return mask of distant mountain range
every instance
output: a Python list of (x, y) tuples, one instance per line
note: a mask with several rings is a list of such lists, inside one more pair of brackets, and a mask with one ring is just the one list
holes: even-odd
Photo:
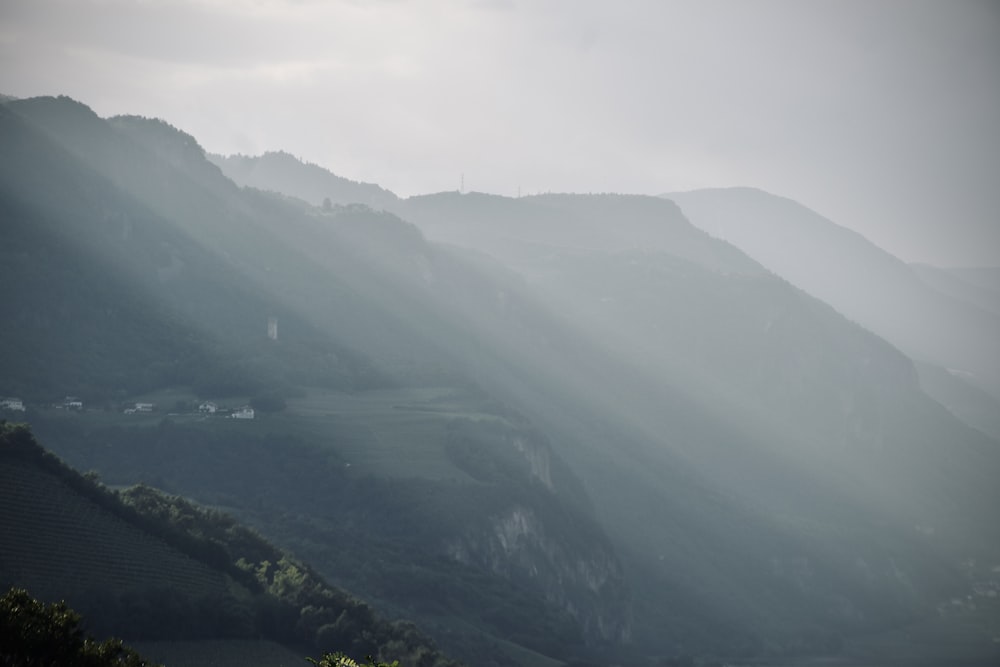
[(942, 366), (966, 377), (1000, 398), (1000, 317), (995, 290), (969, 281), (968, 276), (989, 276), (988, 271), (966, 270), (963, 274), (910, 267), (857, 234), (826, 219), (794, 201), (749, 188), (703, 190), (663, 195), (680, 205), (692, 222), (715, 236), (733, 243), (771, 270), (880, 335), (919, 360)]
[(943, 268), (920, 264), (911, 264), (912, 268), (922, 280), (941, 293), (966, 302), (978, 308), (1000, 314), (1000, 267)]
[[(876, 327), (847, 309), (881, 310), (856, 298), (833, 304), (818, 288), (841, 294), (837, 262), (815, 262), (821, 276), (795, 281), (776, 267), (766, 245), (754, 252), (699, 219), (717, 200), (609, 195), (546, 195), (516, 199), (460, 192), (399, 199), (377, 186), (352, 183), (282, 154), (245, 158), (207, 157), (195, 139), (159, 121), (134, 117), (102, 118), (68, 98), (39, 98), (0, 105), (0, 278), (14, 289), (0, 328), (0, 393), (24, 397), (36, 433), (60, 456), (116, 485), (145, 482), (232, 512), (386, 614), (412, 619), (451, 654), (475, 664), (543, 665), (781, 660), (806, 655), (915, 664), (956, 658), (986, 665), (998, 656), (992, 638), (1000, 545), (999, 444), (927, 396), (929, 387), (958, 396), (982, 416), (989, 399), (935, 365), (914, 364), (909, 346)], [(782, 202), (790, 219), (760, 215), (806, 231), (788, 234), (803, 258), (823, 247), (849, 254), (870, 296), (897, 300), (903, 318), (940, 303), (972, 341), (949, 368), (978, 371), (990, 312), (932, 289), (909, 268), (819, 218), (799, 225), (797, 204)], [(244, 401), (272, 397), (286, 406), (249, 423), (209, 419), (189, 409), (201, 400)], [(769, 194), (737, 192), (731, 207), (748, 215), (773, 204)], [(168, 406), (152, 416), (123, 415), (120, 406), (143, 399)], [(47, 406), (72, 393), (97, 410), (72, 413)], [(930, 354), (947, 339), (921, 332), (904, 339)], [(352, 641), (346, 621), (329, 635)]]

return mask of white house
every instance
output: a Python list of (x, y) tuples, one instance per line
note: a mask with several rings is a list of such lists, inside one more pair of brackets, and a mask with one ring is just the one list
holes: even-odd
[(249, 406), (243, 406), (232, 411), (231, 417), (235, 419), (247, 419), (251, 420), (255, 418), (255, 412), (253, 408)]
[(78, 398), (73, 396), (67, 396), (64, 402), (63, 406), (65, 409), (78, 410), (83, 410), (83, 405), (82, 401)]
[(141, 412), (146, 413), (153, 412), (155, 406), (151, 403), (140, 402), (136, 402), (134, 408), (136, 412)]
[(205, 402), (199, 405), (199, 412), (207, 414), (215, 414), (218, 409), (218, 405), (213, 402)]
[(0, 399), (0, 409), (3, 409), (13, 411), (18, 411), (25, 412), (25, 406), (20, 398), (12, 397), (8, 397), (6, 398)]

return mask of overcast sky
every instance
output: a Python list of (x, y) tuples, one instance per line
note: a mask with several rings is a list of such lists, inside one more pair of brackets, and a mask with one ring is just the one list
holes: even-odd
[(209, 152), (255, 154), (280, 148), (349, 178), (379, 183), (403, 196), (458, 188), (463, 173), (466, 189), (509, 195), (544, 191), (658, 193), (702, 187), (748, 185), (796, 199), (907, 260), (949, 265), (1000, 264), (1000, 3), (948, 1), (706, 2), (555, 0), (4, 0), (0, 5), (0, 92), (13, 95), (67, 94), (91, 106), (101, 116), (129, 113), (160, 117), (195, 136)]

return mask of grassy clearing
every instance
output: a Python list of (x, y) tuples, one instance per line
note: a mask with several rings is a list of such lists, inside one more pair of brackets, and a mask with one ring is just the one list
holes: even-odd
[(500, 419), (484, 412), (474, 399), (464, 397), (448, 387), (426, 388), (382, 390), (357, 393), (349, 393), (313, 390), (304, 398), (289, 399), (286, 413), (265, 416), (260, 423), (269, 422), (269, 428), (279, 427), (285, 432), (291, 432), (310, 440), (329, 443), (353, 473), (409, 478), (469, 480), (467, 475), (452, 464), (444, 450), (448, 424), (452, 419)]
[[(190, 412), (172, 413), (173, 406), (179, 402), (195, 403), (192, 395), (181, 390), (166, 390), (133, 398), (135, 402), (150, 402), (157, 406), (156, 412), (125, 414), (117, 410), (85, 410), (81, 412), (51, 409), (45, 411), (47, 419), (78, 421), (84, 428), (121, 427), (157, 427), (165, 420), (237, 438), (242, 434), (265, 437), (272, 434), (297, 437), (307, 444), (330, 449), (330, 459), (349, 469), (350, 474), (414, 479), (471, 481), (468, 475), (453, 464), (446, 454), (445, 447), (449, 423), (455, 419), (503, 421), (502, 417), (490, 413), (482, 400), (451, 387), (420, 387), (347, 393), (321, 389), (311, 389), (302, 397), (290, 398), (284, 411), (276, 413), (257, 412), (255, 420), (239, 420)], [(246, 404), (246, 397), (229, 397), (215, 402), (231, 407)]]

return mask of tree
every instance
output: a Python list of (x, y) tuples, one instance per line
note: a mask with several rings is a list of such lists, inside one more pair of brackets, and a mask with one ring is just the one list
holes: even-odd
[(388, 663), (377, 661), (370, 655), (366, 656), (364, 663), (360, 663), (352, 659), (345, 654), (340, 652), (334, 653), (326, 653), (318, 660), (311, 658), (307, 658), (307, 660), (318, 667), (398, 667), (400, 662), (396, 661)]
[(120, 640), (110, 639), (99, 643), (84, 634), (80, 626), (81, 617), (64, 602), (45, 604), (35, 599), (24, 589), (11, 588), (0, 600), (0, 667), (48, 667), (52, 665), (72, 665), (82, 667), (150, 667), (154, 664), (147, 661), (132, 649), (124, 646)]

